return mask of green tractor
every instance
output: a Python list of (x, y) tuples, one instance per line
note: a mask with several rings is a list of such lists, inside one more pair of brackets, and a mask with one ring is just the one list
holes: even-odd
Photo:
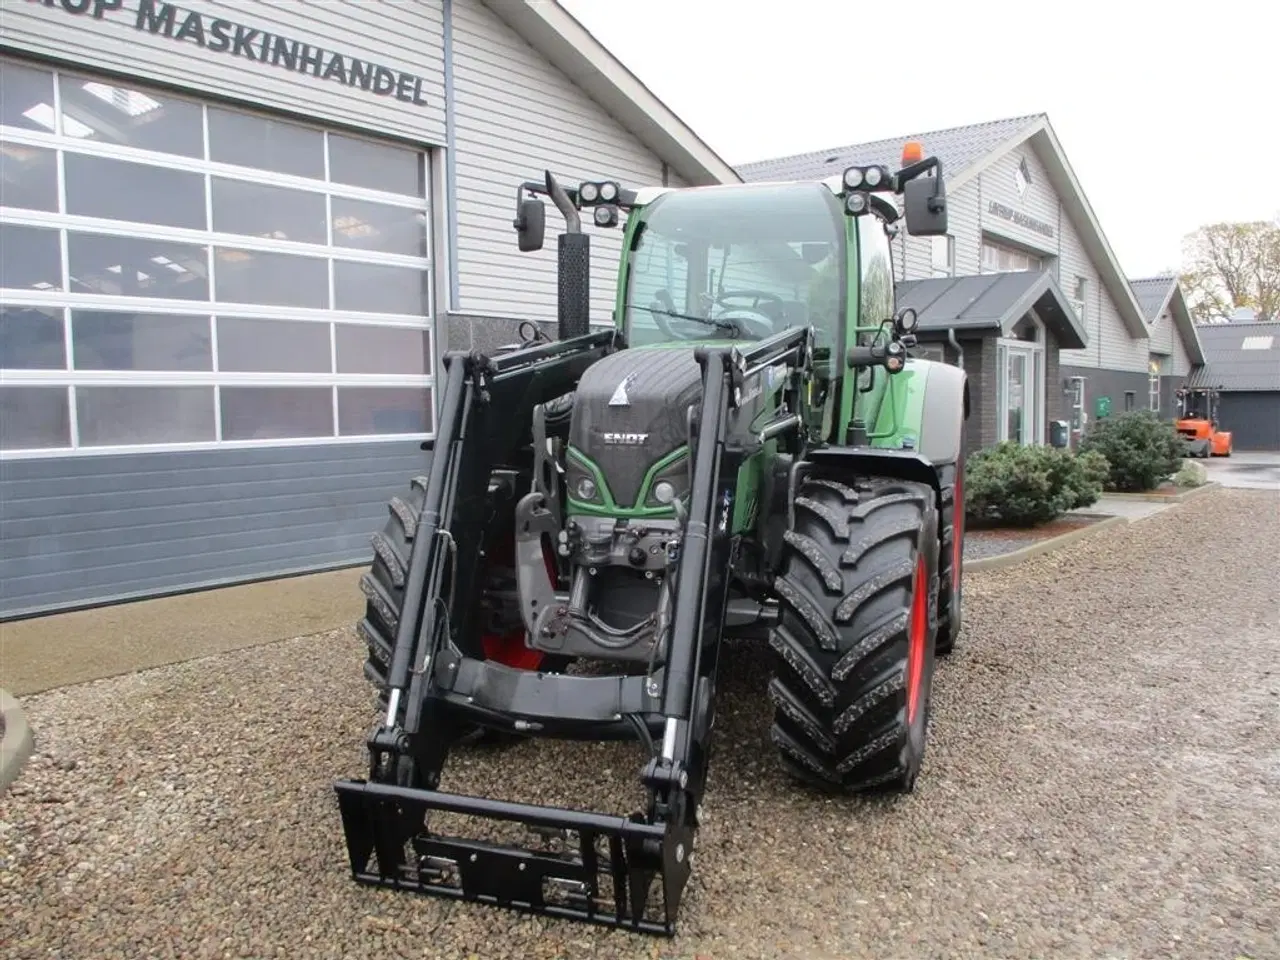
[[(358, 627), (370, 650), (364, 672), (379, 693), (380, 719), (368, 737), (369, 776), (335, 784), (354, 878), (359, 882), (667, 935), (674, 935), (681, 894), (690, 875), (713, 738), (718, 660), (727, 640), (753, 641), (771, 663), (772, 741), (782, 766), (797, 779), (835, 792), (912, 791), (924, 758), (935, 657), (950, 650), (960, 627), (963, 541), (962, 444), (970, 397), (962, 369), (912, 358), (917, 315), (895, 310), (890, 241), (899, 228), (899, 195), (908, 230), (917, 237), (946, 233), (947, 213), (941, 166), (911, 144), (898, 171), (877, 165), (851, 167), (830, 181), (631, 190), (611, 180), (564, 187), (553, 176), (518, 187), (515, 226), (522, 251), (543, 247), (547, 195), (567, 221), (558, 241), (558, 340), (524, 323), (520, 343), (490, 355), (448, 352), (429, 471), (393, 499), (362, 584), (368, 611)], [(440, 779), (450, 751), (464, 743), (531, 737), (636, 741), (647, 806), (627, 817), (445, 792)], [(581, 225), (586, 213), (600, 230), (623, 226), (613, 328), (588, 327), (590, 238)], [(437, 825), (451, 814), (524, 825), (543, 839), (526, 845), (457, 835)]]

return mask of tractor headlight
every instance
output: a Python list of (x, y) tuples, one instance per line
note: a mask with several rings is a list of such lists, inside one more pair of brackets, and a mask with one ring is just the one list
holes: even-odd
[(603, 227), (609, 227), (616, 226), (618, 221), (618, 212), (617, 207), (610, 205), (601, 205), (594, 208), (593, 219), (596, 226)]
[(591, 204), (595, 203), (600, 197), (600, 188), (598, 184), (590, 182), (585, 182), (580, 185), (578, 193), (579, 198), (582, 203)]
[(600, 199), (606, 203), (612, 203), (616, 202), (619, 196), (619, 185), (613, 182), (606, 182), (600, 185), (599, 192)]
[(865, 172), (865, 181), (869, 187), (873, 188), (878, 186), (883, 182), (884, 176), (883, 170), (877, 166), (869, 167)]
[(676, 493), (674, 485), (670, 481), (662, 480), (655, 484), (653, 488), (653, 495), (654, 499), (663, 504), (670, 504), (675, 498)]
[(689, 461), (687, 454), (667, 464), (655, 475), (644, 500), (644, 505), (648, 507), (668, 507), (676, 500), (684, 497), (688, 494), (689, 472)]
[(845, 204), (847, 212), (851, 214), (857, 215), (866, 211), (868, 203), (866, 196), (861, 193), (854, 193), (848, 195), (845, 199)]
[(597, 489), (595, 482), (589, 477), (585, 476), (581, 476), (578, 480), (575, 489), (575, 494), (578, 499), (585, 501), (590, 501), (596, 497)]
[(862, 185), (864, 181), (864, 174), (862, 168), (852, 167), (845, 170), (843, 177), (843, 182), (846, 189), (852, 190), (856, 189)]

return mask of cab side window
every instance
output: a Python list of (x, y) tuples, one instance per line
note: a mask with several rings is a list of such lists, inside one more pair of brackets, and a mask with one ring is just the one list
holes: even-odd
[[(874, 214), (868, 213), (857, 217), (861, 267), (859, 290), (858, 326), (873, 327), (892, 317), (894, 300), (894, 283), (889, 239), (885, 232), (884, 225)], [(864, 342), (870, 342), (869, 335)]]

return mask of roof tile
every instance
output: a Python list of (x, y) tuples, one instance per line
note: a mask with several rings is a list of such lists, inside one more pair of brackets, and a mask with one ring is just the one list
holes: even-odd
[[(1206, 365), (1193, 371), (1188, 380), (1189, 386), (1218, 386), (1225, 390), (1246, 391), (1280, 391), (1280, 322), (1239, 322), (1199, 326), (1198, 331), (1206, 356)], [(1250, 342), (1254, 349), (1242, 349), (1247, 338), (1255, 338)]]
[(841, 174), (846, 167), (859, 163), (876, 163), (895, 168), (899, 163), (903, 143), (911, 138), (923, 142), (926, 154), (940, 158), (947, 176), (951, 177), (977, 162), (1022, 130), (1044, 118), (1045, 114), (1034, 114), (933, 131), (906, 135), (785, 157), (739, 164), (735, 168), (745, 181), (824, 179)]
[(1129, 282), (1148, 322), (1154, 323), (1178, 280), (1175, 275), (1160, 275), (1155, 277), (1139, 278), (1131, 278)]

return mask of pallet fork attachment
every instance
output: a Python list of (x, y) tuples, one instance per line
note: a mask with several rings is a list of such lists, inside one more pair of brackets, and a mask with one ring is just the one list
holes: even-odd
[[(405, 600), (389, 666), (387, 714), (368, 739), (370, 776), (335, 783), (353, 879), (364, 884), (495, 905), (660, 935), (674, 936), (680, 899), (691, 872), (695, 837), (708, 767), (716, 672), (735, 539), (730, 526), (738, 467), (750, 452), (725, 446), (726, 425), (746, 376), (783, 361), (794, 370), (812, 363), (812, 333), (793, 328), (758, 344), (698, 348), (703, 383), (694, 447), (694, 470), (675, 580), (675, 594), (664, 664), (645, 675), (588, 677), (525, 671), (483, 659), (477, 650), (469, 602), (477, 593), (487, 495), (494, 465), (511, 463), (514, 451), (528, 439), (531, 419), (511, 416), (569, 392), (587, 366), (619, 346), (613, 331), (544, 344), (495, 358), (458, 353), (448, 354), (440, 422), (405, 581)], [(595, 739), (628, 731), (652, 749), (640, 777), (649, 795), (647, 811), (625, 817), (458, 795), (438, 790), (448, 751), (467, 722), (572, 739)], [(518, 824), (565, 840), (561, 849), (534, 849), (448, 835), (433, 828), (434, 814), (458, 814)]]

